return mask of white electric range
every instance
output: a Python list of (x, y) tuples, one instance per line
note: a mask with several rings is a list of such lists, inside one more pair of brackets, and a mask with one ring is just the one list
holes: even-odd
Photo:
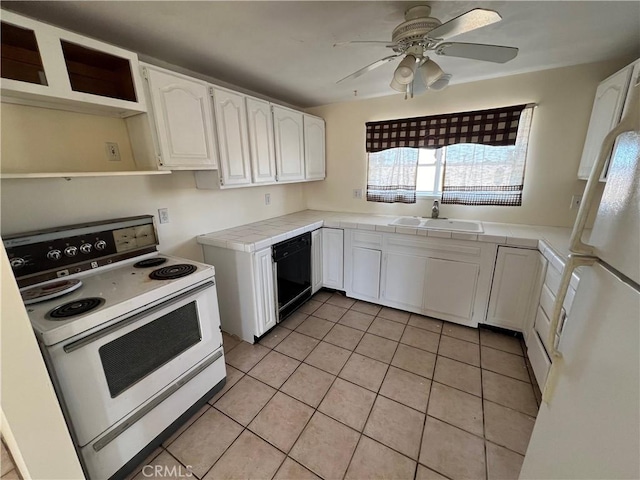
[(150, 215), (45, 230), (7, 237), (4, 242), (30, 318), (87, 475), (93, 479), (123, 476), (176, 429), (186, 417), (222, 388), (226, 377), (213, 266), (157, 253), (157, 232)]

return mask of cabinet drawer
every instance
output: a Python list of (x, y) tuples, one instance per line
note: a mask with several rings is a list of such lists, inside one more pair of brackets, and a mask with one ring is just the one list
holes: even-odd
[(554, 268), (550, 262), (549, 264), (544, 283), (555, 297), (558, 291), (560, 285), (561, 279), (561, 272)]
[(532, 339), (528, 347), (527, 354), (533, 370), (536, 379), (541, 390), (543, 390), (551, 364), (549, 357), (548, 357), (541, 341), (537, 334), (534, 331), (531, 335)]
[(359, 247), (381, 250), (383, 238), (381, 234), (370, 233), (354, 230), (352, 233), (352, 246)]
[(546, 284), (542, 287), (539, 303), (547, 317), (551, 316), (553, 311), (555, 300), (555, 296), (550, 290)]
[(542, 344), (545, 345), (547, 340), (550, 329), (550, 321), (544, 310), (539, 305), (537, 312), (534, 327), (535, 331), (537, 332), (542, 340)]

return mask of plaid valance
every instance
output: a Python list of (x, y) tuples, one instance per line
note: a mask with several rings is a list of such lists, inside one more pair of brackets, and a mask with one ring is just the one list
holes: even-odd
[(400, 119), (366, 123), (366, 151), (370, 153), (401, 147), (428, 148), (439, 148), (462, 143), (482, 144), (493, 146), (507, 146), (515, 144), (520, 116), (526, 104), (493, 109)]

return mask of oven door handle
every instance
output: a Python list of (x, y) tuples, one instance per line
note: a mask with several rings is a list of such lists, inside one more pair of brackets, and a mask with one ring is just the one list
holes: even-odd
[(123, 328), (153, 313), (165, 308), (167, 305), (193, 295), (214, 285), (214, 281), (209, 281), (195, 288), (161, 303), (149, 309), (147, 309), (132, 316), (122, 320), (110, 326), (90, 334), (82, 338), (69, 343), (62, 348), (66, 353), (70, 353), (87, 345), (105, 336)]

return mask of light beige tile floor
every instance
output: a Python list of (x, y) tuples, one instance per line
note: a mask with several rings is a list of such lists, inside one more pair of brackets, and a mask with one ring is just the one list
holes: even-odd
[(540, 393), (533, 384), (520, 339), (484, 329), (475, 329), (346, 298), (341, 294), (322, 291), (253, 346), (224, 334), (228, 385), (146, 461), (161, 464), (191, 466), (194, 478), (311, 479), (360, 479), (389, 478), (414, 480), (444, 478), (502, 479), (517, 479), (538, 409)]

